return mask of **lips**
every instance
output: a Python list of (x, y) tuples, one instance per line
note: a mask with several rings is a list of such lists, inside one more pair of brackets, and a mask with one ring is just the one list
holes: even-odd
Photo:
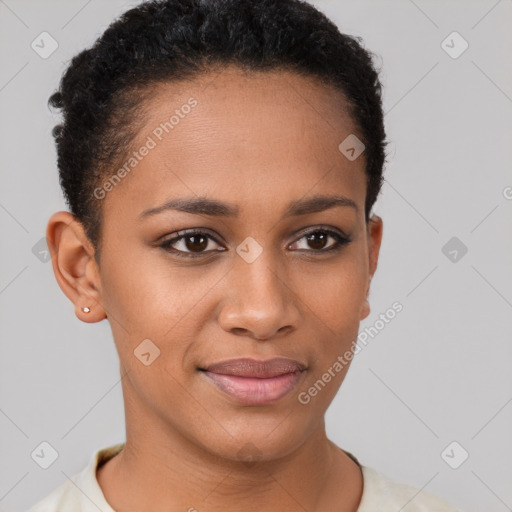
[(208, 372), (224, 375), (229, 375), (242, 377), (263, 378), (270, 378), (286, 374), (304, 370), (305, 366), (295, 360), (284, 358), (276, 358), (260, 361), (248, 358), (231, 360), (211, 365), (206, 368)]
[(230, 360), (210, 365), (201, 370), (207, 379), (224, 393), (243, 405), (262, 405), (276, 401), (288, 394), (297, 384), (306, 368), (302, 363), (288, 358), (275, 358), (261, 361), (248, 358)]

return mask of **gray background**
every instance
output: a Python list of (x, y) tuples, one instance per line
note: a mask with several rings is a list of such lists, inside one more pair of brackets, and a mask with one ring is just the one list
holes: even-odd
[[(403, 309), (358, 355), (326, 418), (331, 438), (366, 464), (397, 479), (438, 494), (467, 512), (512, 511), (512, 376), (511, 367), (512, 249), (512, 185), (511, 164), (512, 110), (511, 1), (360, 1), (320, 0), (315, 2), (344, 32), (362, 36), (367, 47), (380, 55), (390, 155), (384, 188), (375, 210), (384, 220), (384, 237), (379, 268), (372, 284), (372, 315), (361, 324), (361, 331), (370, 326), (396, 301), (403, 303)], [(50, 263), (42, 261), (32, 252), (44, 235), (49, 215), (65, 208), (58, 183), (54, 148), (50, 130), (57, 121), (45, 106), (69, 58), (94, 41), (118, 13), (137, 2), (82, 0), (40, 1), (0, 0), (0, 150), (1, 160), (0, 219), (2, 238), (0, 286), (0, 511), (22, 511), (86, 465), (93, 451), (124, 440), (124, 418), (117, 359), (108, 324), (81, 324), (55, 280)], [(58, 451), (58, 459), (45, 471), (32, 460), (31, 453), (44, 440)], [(60, 46), (51, 56), (43, 60), (30, 46), (43, 30), (49, 32)], [(470, 46), (458, 59), (448, 55), (440, 43), (456, 30)], [(453, 466), (466, 450), (470, 458), (453, 470), (440, 455), (453, 440), (461, 445), (448, 452)], [(452, 237), (457, 237), (457, 261), (451, 261), (441, 250)], [(452, 54), (462, 48), (460, 39), (448, 39)], [(469, 249), (461, 258), (460, 243)]]

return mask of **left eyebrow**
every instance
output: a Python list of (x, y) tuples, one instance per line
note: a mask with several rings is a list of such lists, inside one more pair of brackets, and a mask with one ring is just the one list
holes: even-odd
[[(239, 212), (238, 206), (202, 197), (197, 198), (183, 199), (172, 199), (159, 206), (145, 210), (139, 216), (139, 220), (154, 215), (170, 209), (192, 214), (229, 217), (238, 216)], [(283, 218), (303, 215), (320, 212), (335, 207), (348, 207), (353, 208), (357, 213), (359, 210), (358, 206), (352, 199), (342, 196), (315, 196), (307, 199), (299, 199), (291, 202), (285, 212)]]
[(313, 196), (312, 198), (293, 201), (286, 210), (284, 217), (304, 215), (323, 211), (335, 207), (352, 207), (357, 213), (359, 209), (357, 204), (351, 199), (344, 196)]

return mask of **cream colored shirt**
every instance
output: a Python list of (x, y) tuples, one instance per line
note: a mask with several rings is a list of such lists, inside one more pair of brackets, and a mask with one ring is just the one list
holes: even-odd
[[(352, 454), (345, 452), (361, 467), (364, 481), (362, 499), (356, 512), (459, 512), (454, 508), (434, 495), (410, 486), (394, 482), (375, 470), (360, 464)], [(106, 462), (120, 451), (123, 447), (123, 443), (93, 452), (89, 463), (82, 471), (63, 483), (47, 496), (31, 508), (28, 512), (115, 512), (106, 500), (96, 478), (96, 469), (98, 464)]]

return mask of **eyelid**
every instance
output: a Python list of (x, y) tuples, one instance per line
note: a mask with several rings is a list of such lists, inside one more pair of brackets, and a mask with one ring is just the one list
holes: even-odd
[(163, 243), (171, 241), (176, 241), (188, 235), (190, 236), (198, 234), (203, 234), (207, 235), (213, 239), (216, 243), (220, 244), (226, 242), (221, 242), (222, 238), (217, 234), (213, 232), (207, 228), (187, 228), (172, 233), (168, 233), (158, 238), (155, 243)]
[(349, 235), (342, 230), (334, 226), (326, 225), (315, 225), (317, 226), (312, 226), (304, 228), (293, 234), (293, 241), (296, 241), (308, 234), (318, 231), (334, 232), (341, 237), (346, 239), (350, 239)]

